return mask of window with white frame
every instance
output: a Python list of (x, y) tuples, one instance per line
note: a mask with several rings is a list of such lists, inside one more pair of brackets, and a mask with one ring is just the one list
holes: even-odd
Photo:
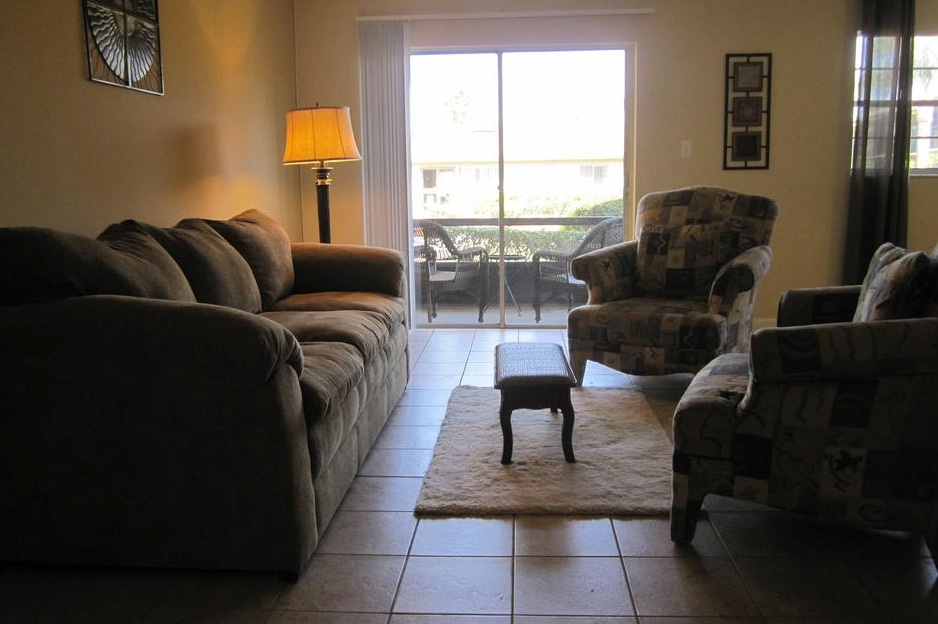
[[(913, 174), (938, 174), (938, 36), (915, 36), (913, 42), (913, 66), (911, 132), (909, 167)], [(873, 91), (871, 116), (882, 112), (877, 104), (891, 96), (893, 85), (891, 73), (893, 60), (898, 44), (895, 37), (878, 37), (873, 42), (872, 87)], [(863, 36), (859, 35), (856, 42), (855, 101), (859, 100), (859, 90), (862, 78), (860, 64), (863, 52)], [(854, 119), (856, 123), (858, 110), (854, 107)]]
[(912, 117), (910, 155), (910, 170), (929, 170), (934, 173), (938, 173), (938, 36), (915, 36), (913, 44)]

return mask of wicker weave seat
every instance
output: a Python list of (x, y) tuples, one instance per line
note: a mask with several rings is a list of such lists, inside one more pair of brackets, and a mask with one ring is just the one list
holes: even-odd
[(495, 387), (501, 391), (500, 419), (503, 435), (503, 449), (502, 464), (511, 464), (513, 440), (511, 426), (511, 412), (516, 409), (538, 409), (549, 408), (555, 413), (559, 410), (563, 413), (562, 448), (567, 462), (575, 462), (572, 446), (572, 433), (574, 422), (574, 412), (569, 391), (576, 383), (576, 378), (566, 359), (563, 348), (553, 343), (504, 343), (496, 346)]

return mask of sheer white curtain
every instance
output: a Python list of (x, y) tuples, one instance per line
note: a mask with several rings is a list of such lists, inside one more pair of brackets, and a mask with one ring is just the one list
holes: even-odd
[(406, 21), (360, 21), (359, 26), (359, 42), (362, 100), (362, 132), (365, 244), (399, 250), (408, 257), (410, 244), (409, 209), (409, 163), (407, 133), (407, 93), (409, 60), (408, 25)]

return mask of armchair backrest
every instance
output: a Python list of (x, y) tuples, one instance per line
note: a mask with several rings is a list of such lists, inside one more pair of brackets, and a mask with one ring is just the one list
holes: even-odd
[(459, 250), (443, 226), (434, 221), (426, 220), (413, 221), (414, 245), (422, 245), (426, 252), (432, 250), (433, 256), (433, 260), (444, 260), (457, 254)]
[(752, 247), (769, 244), (778, 212), (777, 204), (770, 198), (715, 187), (699, 186), (648, 194), (638, 204), (636, 228), (639, 241), (637, 263), (639, 289), (647, 296), (679, 297), (707, 299), (714, 278), (721, 267), (742, 252)]

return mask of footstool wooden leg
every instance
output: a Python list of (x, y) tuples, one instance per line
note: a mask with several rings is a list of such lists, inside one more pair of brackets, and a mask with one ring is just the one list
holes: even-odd
[(513, 438), (511, 424), (511, 418), (512, 410), (504, 407), (500, 409), (500, 420), (503, 437), (503, 450), (501, 463), (505, 465), (510, 464), (512, 455), (513, 445)]
[(572, 434), (574, 426), (574, 411), (571, 403), (568, 401), (566, 405), (562, 406), (563, 419), (562, 428), (562, 446), (565, 460), (570, 463), (574, 463), (576, 460), (574, 456), (572, 441)]

